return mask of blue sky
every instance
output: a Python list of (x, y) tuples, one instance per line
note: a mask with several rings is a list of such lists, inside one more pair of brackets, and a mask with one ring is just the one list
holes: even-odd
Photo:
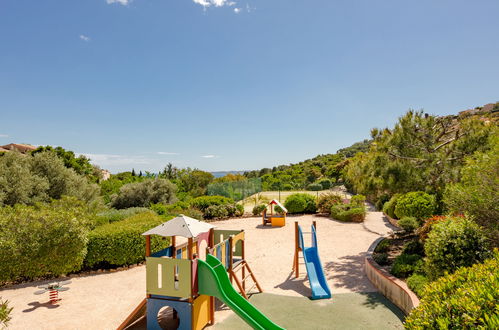
[(94, 162), (114, 172), (133, 168), (157, 172), (169, 161), (180, 167), (192, 166), (207, 170), (236, 170), (255, 169), (299, 161), (336, 150), (368, 137), (371, 128), (390, 126), (409, 108), (422, 109), (433, 114), (448, 114), (499, 100), (499, 1), (443, 0), (439, 1), (371, 0), (244, 1), (208, 0), (46, 0), (42, 1), (0, 0), (0, 145), (12, 142), (61, 146), (90, 156)]

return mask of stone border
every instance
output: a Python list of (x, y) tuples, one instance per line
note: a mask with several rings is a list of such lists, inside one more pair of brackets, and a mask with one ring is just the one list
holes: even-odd
[(384, 238), (382, 237), (376, 240), (370, 247), (365, 258), (365, 271), (368, 278), (379, 291), (403, 311), (406, 315), (410, 313), (411, 310), (419, 305), (420, 301), (414, 292), (409, 289), (406, 283), (392, 275), (378, 265), (374, 260), (372, 256), (375, 248)]
[(383, 211), (383, 215), (387, 218), (390, 223), (391, 224), (396, 227), (401, 229), (400, 225), (398, 224), (398, 220), (392, 218), (384, 212)]

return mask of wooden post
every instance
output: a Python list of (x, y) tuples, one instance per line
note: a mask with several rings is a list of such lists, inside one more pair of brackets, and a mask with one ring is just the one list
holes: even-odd
[(172, 252), (172, 258), (176, 258), (176, 243), (175, 236), (171, 236), (171, 240)]
[(299, 248), (300, 250), (299, 243), (299, 236), (298, 223), (299, 222), (295, 221), (295, 246), (294, 263), (295, 277), (298, 278), (299, 276)]
[(187, 251), (188, 259), (191, 260), (193, 259), (193, 238), (191, 237), (188, 238)]
[[(241, 248), (242, 262), (246, 262), (245, 259), (245, 239), (243, 238), (241, 241)], [(243, 264), (242, 271), (242, 279), (244, 279), (246, 277), (245, 274), (245, 268)], [(246, 289), (245, 286), (245, 281), (243, 280), (242, 283), (243, 291), (244, 293)], [(244, 233), (244, 230), (241, 231)], [(242, 236), (244, 237), (244, 235)]]
[(145, 250), (146, 248), (145, 255), (146, 257), (150, 257), (151, 253), (150, 246), (150, 235), (146, 235), (146, 245)]

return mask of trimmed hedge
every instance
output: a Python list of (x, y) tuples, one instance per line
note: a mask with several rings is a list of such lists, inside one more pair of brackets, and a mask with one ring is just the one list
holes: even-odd
[(404, 217), (414, 217), (419, 220), (423, 220), (432, 216), (436, 212), (437, 206), (435, 196), (426, 193), (421, 191), (414, 192), (410, 192), (404, 195), (397, 200), (396, 206), (394, 212), (398, 219), (402, 219)]
[[(119, 222), (112, 223), (98, 227), (89, 233), (88, 248), (87, 255), (84, 262), (85, 266), (90, 268), (129, 265), (143, 261), (145, 257), (145, 238), (140, 234), (164, 222), (165, 219), (151, 212), (152, 213), (141, 213)], [(164, 239), (154, 234), (151, 238), (151, 253), (160, 250), (169, 245), (169, 239)]]
[(130, 208), (117, 210), (118, 209), (112, 209), (98, 213), (96, 216), (94, 226), (98, 226), (119, 221), (121, 221), (138, 213), (151, 212), (151, 210), (147, 208), (139, 207), (134, 207)]
[(419, 221), (414, 217), (404, 217), (398, 221), (398, 225), (407, 233), (411, 233), (418, 229), (420, 225)]
[(395, 210), (397, 203), (398, 199), (403, 195), (401, 194), (396, 194), (392, 196), (388, 202), (384, 203), (383, 208), (382, 207), (383, 212), (389, 216), (394, 219), (397, 219), (397, 216), (395, 214)]
[(327, 193), (329, 194), (324, 194), (320, 195), (318, 200), (317, 203), (317, 210), (321, 213), (330, 213), (331, 209), (332, 206), (337, 205), (342, 203), (342, 198), (340, 195), (332, 193)]
[(414, 272), (422, 268), (423, 261), (421, 256), (417, 254), (405, 254), (403, 253), (396, 258), (393, 264), (390, 272), (395, 276), (401, 278), (406, 278)]
[(289, 213), (316, 213), (316, 202), (315, 197), (305, 193), (295, 193), (288, 196), (285, 202), (285, 206)]
[(482, 264), (477, 264), (468, 268), (461, 268), (453, 274), (442, 277), (436, 281), (427, 285), (424, 291), (420, 305), (410, 313), (405, 322), (405, 328), (411, 329), (499, 329), (499, 313), (496, 305), (499, 300), (499, 253), (496, 249), (493, 258), (486, 261)]
[(349, 222), (363, 222), (366, 215), (366, 211), (365, 207), (360, 207), (352, 206), (348, 204), (339, 204), (341, 205), (336, 205), (332, 207), (330, 213), (332, 218), (342, 221)]
[(426, 286), (430, 282), (427, 277), (421, 274), (413, 274), (407, 278), (407, 284), (410, 289), (419, 297), (422, 297), (424, 290)]
[(488, 240), (483, 230), (474, 222), (468, 218), (456, 217), (450, 217), (433, 225), (424, 246), (426, 258), (426, 272), (430, 279), (435, 279), (447, 272), (452, 273), (460, 267), (466, 266), (470, 266), (476, 263), (481, 262), (490, 256)]
[(73, 198), (65, 198), (48, 204), (37, 204), (33, 206), (27, 206), (17, 205), (13, 207), (0, 208), (0, 282), (24, 280), (30, 280), (40, 277), (57, 276), (80, 270), (86, 253), (87, 234), (91, 221), (91, 217), (86, 211), (83, 203)]
[(233, 199), (221, 196), (201, 196), (193, 199), (189, 202), (191, 206), (196, 208), (203, 212), (209, 207), (215, 205), (233, 204), (234, 200)]

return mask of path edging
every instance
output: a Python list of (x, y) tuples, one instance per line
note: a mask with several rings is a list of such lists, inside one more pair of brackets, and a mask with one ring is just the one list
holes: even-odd
[(381, 293), (403, 311), (406, 315), (410, 313), (410, 311), (418, 306), (420, 302), (419, 299), (413, 291), (409, 289), (406, 283), (392, 275), (378, 265), (374, 260), (372, 256), (375, 248), (385, 237), (380, 237), (371, 245), (365, 258), (365, 272), (368, 278)]

